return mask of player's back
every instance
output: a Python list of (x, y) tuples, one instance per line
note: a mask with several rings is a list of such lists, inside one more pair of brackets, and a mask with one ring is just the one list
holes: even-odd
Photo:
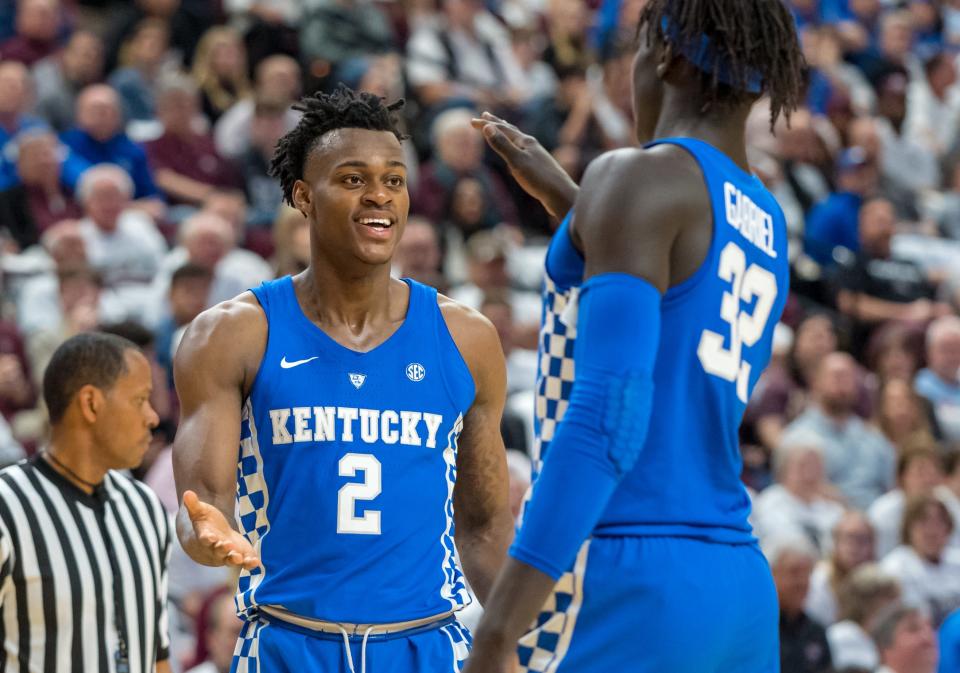
[(241, 532), (257, 545), (264, 567), (241, 574), (238, 599), (239, 609), (250, 612), (268, 606), (314, 620), (368, 624), (403, 622), (446, 613), (461, 607), (469, 600), (456, 558), (452, 502), (458, 436), (475, 391), (472, 377), (447, 328), (433, 289), (411, 281), (409, 307), (403, 324), (384, 343), (363, 354), (338, 344), (305, 316), (299, 305), (292, 280), (288, 276), (253, 290), (268, 319), (268, 341), (261, 365), (244, 406), (240, 463), (238, 471), (238, 518)]
[[(713, 213), (712, 241), (706, 258), (693, 276), (666, 291), (661, 304), (661, 326), (649, 430), (638, 461), (620, 484), (595, 530), (595, 535), (645, 535), (694, 537), (725, 542), (748, 542), (753, 540), (748, 520), (751, 502), (740, 480), (741, 462), (737, 432), (749, 394), (769, 360), (774, 327), (783, 309), (789, 285), (785, 225), (779, 205), (756, 177), (744, 172), (722, 153), (705, 142), (689, 139), (669, 139), (656, 143), (680, 145), (698, 161), (710, 196)], [(570, 245), (566, 222), (555, 238), (548, 256), (536, 417), (538, 438), (535, 468), (539, 468), (569, 398), (574, 378), (573, 346), (576, 336), (576, 297), (583, 271), (583, 262)]]

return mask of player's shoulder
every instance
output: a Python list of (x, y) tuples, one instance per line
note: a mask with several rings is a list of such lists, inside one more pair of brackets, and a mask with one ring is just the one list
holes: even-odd
[(266, 316), (254, 294), (248, 290), (234, 298), (217, 304), (198, 315), (187, 328), (178, 348), (175, 360), (180, 365), (188, 363), (193, 366), (204, 362), (215, 368), (222, 366), (241, 365), (249, 367), (254, 359), (259, 359), (266, 347), (268, 325)]
[(496, 330), (492, 322), (479, 311), (454, 300), (438, 292), (437, 297), (438, 307), (450, 333), (459, 348), (463, 351), (463, 346), (482, 347), (492, 341), (498, 344), (499, 340)]
[(661, 220), (673, 221), (703, 206), (691, 193), (692, 186), (703, 183), (702, 175), (695, 159), (682, 149), (671, 145), (662, 145), (651, 148), (625, 148), (604, 153), (592, 162), (585, 172), (576, 206), (578, 235), (590, 234), (581, 223), (585, 219), (589, 221), (589, 226), (598, 228), (597, 235), (605, 235), (610, 230), (623, 230), (623, 222), (630, 222), (632, 226), (642, 226), (646, 223), (653, 231), (662, 230)]
[(221, 342), (233, 342), (244, 339), (247, 334), (256, 335), (261, 333), (265, 336), (267, 325), (267, 318), (253, 292), (247, 291), (235, 297), (219, 303), (203, 311), (191, 322), (184, 335), (184, 342), (195, 341), (201, 344), (217, 344)]
[(499, 336), (492, 322), (478, 311), (438, 293), (437, 297), (438, 307), (452, 339), (475, 379), (492, 369), (498, 361), (502, 364), (504, 358)]

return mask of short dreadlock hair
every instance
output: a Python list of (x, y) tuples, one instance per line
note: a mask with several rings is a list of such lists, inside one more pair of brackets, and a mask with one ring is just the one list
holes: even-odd
[(278, 142), (270, 167), (270, 175), (280, 181), (285, 201), (293, 206), (293, 186), (298, 179), (302, 179), (306, 158), (326, 133), (335, 129), (352, 128), (391, 132), (401, 141), (407, 137), (399, 130), (396, 113), (405, 105), (403, 98), (388, 105), (379, 97), (371, 93), (355, 91), (342, 84), (329, 94), (319, 92), (304, 98), (292, 108), (304, 113), (298, 125)]
[[(758, 76), (761, 93), (769, 95), (771, 104), (771, 126), (783, 113), (787, 118), (800, 103), (806, 75), (806, 65), (799, 43), (793, 16), (782, 0), (650, 0), (641, 14), (638, 28), (645, 30), (648, 44), (657, 44), (663, 49), (672, 46), (698, 44), (706, 37), (712, 48), (712, 63), (706, 64), (699, 83), (706, 108), (748, 103), (758, 95), (749, 91), (747, 85)], [(721, 70), (725, 70), (730, 83), (721, 82)]]

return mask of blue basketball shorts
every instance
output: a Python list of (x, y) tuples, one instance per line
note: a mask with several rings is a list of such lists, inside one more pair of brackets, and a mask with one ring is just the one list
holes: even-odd
[[(230, 673), (458, 673), (466, 661), (472, 641), (470, 632), (452, 616), (435, 623), (396, 633), (370, 635), (364, 645), (362, 636), (350, 635), (346, 644), (342, 635), (314, 632), (261, 614), (258, 619), (246, 622), (242, 628), (235, 651)], [(349, 642), (349, 657), (346, 650)]]
[(561, 578), (533, 628), (519, 641), (518, 654), (522, 673), (610, 673), (616, 671), (640, 673), (779, 673), (778, 603), (769, 566), (756, 545), (730, 545), (677, 537), (594, 537), (583, 544), (572, 569)]

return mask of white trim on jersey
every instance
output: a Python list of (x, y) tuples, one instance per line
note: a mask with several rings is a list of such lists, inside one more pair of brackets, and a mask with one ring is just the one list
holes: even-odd
[[(235, 506), (235, 517), (239, 531), (251, 544), (262, 559), (262, 542), (270, 530), (270, 522), (268, 516), (269, 495), (258, 438), (255, 413), (251, 399), (247, 398), (242, 410), (241, 424), (247, 422), (249, 429), (249, 437), (241, 438), (237, 473), (237, 488)], [(238, 609), (242, 612), (250, 610), (257, 605), (255, 593), (266, 576), (263, 564), (252, 570), (243, 569), (240, 574), (237, 601)], [(246, 459), (252, 459), (254, 463), (254, 470), (245, 474)], [(256, 494), (262, 494), (262, 504), (258, 507), (252, 498)], [(245, 519), (249, 519), (251, 514), (255, 514), (252, 526), (248, 526)]]
[(444, 583), (441, 589), (441, 597), (450, 603), (451, 609), (457, 610), (467, 605), (471, 600), (460, 567), (460, 561), (454, 538), (453, 498), (457, 472), (456, 463), (459, 436), (463, 427), (463, 415), (459, 414), (448, 436), (448, 442), (442, 454), (445, 464), (445, 476), (447, 487), (447, 496), (444, 506), (446, 525), (440, 539), (444, 552), (443, 567)]

